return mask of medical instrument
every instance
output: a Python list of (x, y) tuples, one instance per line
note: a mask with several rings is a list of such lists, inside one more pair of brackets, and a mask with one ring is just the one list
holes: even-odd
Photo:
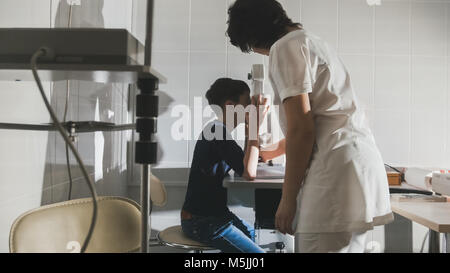
[[(248, 75), (248, 79), (252, 81), (252, 85), (253, 95), (261, 95), (265, 98), (267, 98), (270, 103), (270, 97), (265, 92), (264, 86), (265, 80), (265, 68), (263, 64), (253, 64), (251, 71)], [(266, 118), (261, 125), (261, 130), (264, 132), (260, 134), (261, 146), (264, 146), (272, 143), (272, 119), (270, 111), (269, 111)]]
[(13, 64), (29, 62), (32, 55), (41, 47), (45, 47), (47, 51), (46, 55), (40, 59), (40, 64), (66, 64), (79, 65), (83, 64), (102, 65), (120, 65), (143, 64), (143, 54), (137, 54), (143, 51), (143, 47), (126, 29), (70, 28), (56, 28), (52, 29), (44, 28), (0, 28), (0, 40), (9, 42), (7, 43), (0, 43), (0, 62)]
[(253, 92), (255, 95), (260, 94), (264, 95), (264, 80), (265, 76), (264, 69), (264, 65), (262, 64), (254, 64), (251, 71), (248, 75), (248, 79), (253, 81), (252, 82), (252, 88)]

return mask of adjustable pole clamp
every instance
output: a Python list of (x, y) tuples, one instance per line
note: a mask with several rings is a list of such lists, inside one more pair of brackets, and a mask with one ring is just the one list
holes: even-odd
[(136, 143), (135, 162), (141, 164), (152, 164), (156, 163), (157, 155), (157, 143), (154, 139), (154, 136), (157, 132), (157, 120), (159, 109), (159, 99), (155, 92), (158, 88), (158, 79), (140, 79), (138, 82), (138, 87), (142, 93), (136, 96), (136, 130), (139, 134), (139, 139)]

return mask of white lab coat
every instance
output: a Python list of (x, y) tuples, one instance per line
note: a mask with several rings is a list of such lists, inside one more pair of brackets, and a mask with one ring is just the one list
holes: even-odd
[(280, 126), (286, 136), (286, 119), (282, 103), (284, 99), (304, 93), (309, 93), (310, 104), (314, 119), (316, 138), (311, 161), (303, 186), (297, 198), (298, 208), (294, 224), (296, 233), (307, 233), (361, 231), (372, 229), (376, 225), (383, 225), (393, 220), (393, 216), (390, 205), (388, 183), (383, 161), (371, 132), (360, 108), (350, 82), (349, 74), (335, 52), (319, 38), (303, 30), (296, 30), (289, 33), (277, 41), (270, 49), (269, 75), (274, 91), (274, 104), (280, 105)]

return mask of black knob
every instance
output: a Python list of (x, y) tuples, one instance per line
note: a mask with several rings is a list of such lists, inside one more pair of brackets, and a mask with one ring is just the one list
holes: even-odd
[(285, 248), (285, 246), (284, 242), (276, 242), (275, 245), (276, 249), (281, 250)]

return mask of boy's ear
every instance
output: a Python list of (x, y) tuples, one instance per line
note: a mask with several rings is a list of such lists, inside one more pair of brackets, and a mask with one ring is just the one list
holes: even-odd
[(231, 105), (234, 106), (235, 104), (236, 103), (231, 100), (226, 100), (224, 103), (224, 107), (225, 109), (227, 105)]

